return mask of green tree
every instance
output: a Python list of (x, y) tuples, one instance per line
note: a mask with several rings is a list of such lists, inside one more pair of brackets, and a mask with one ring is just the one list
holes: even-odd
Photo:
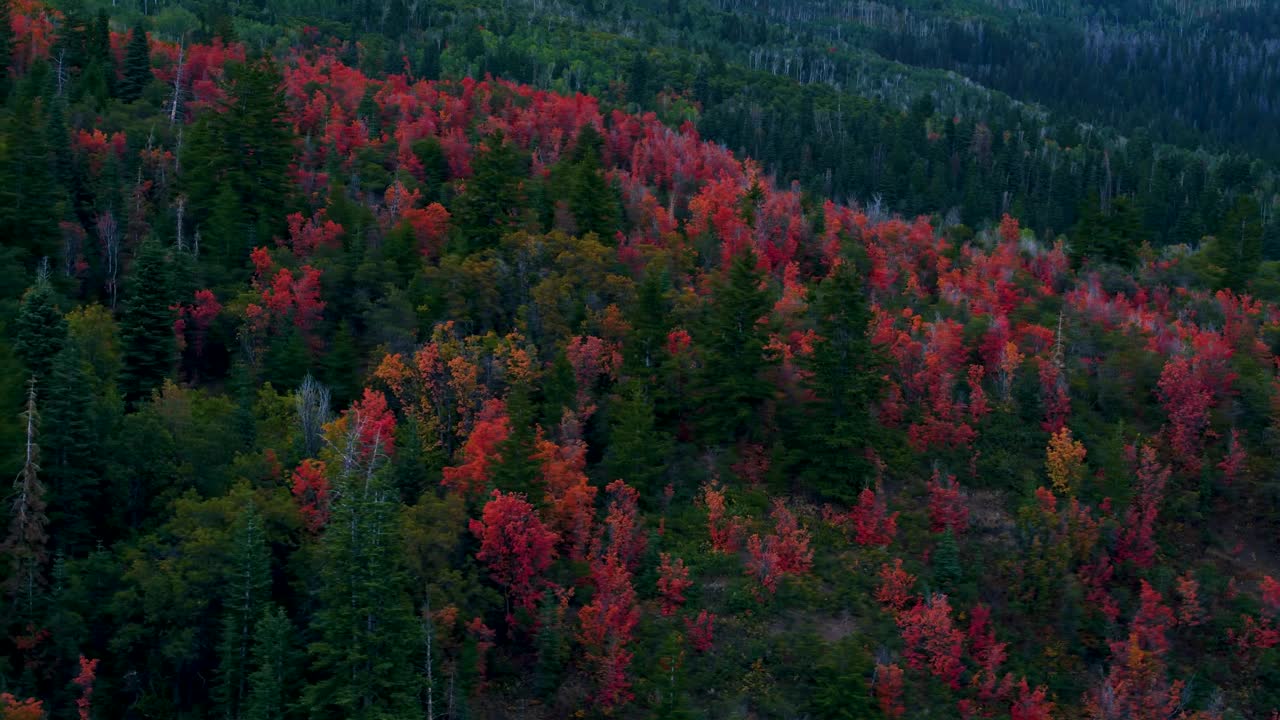
[(125, 400), (135, 403), (146, 399), (151, 393), (172, 370), (176, 351), (173, 329), (174, 313), (172, 309), (170, 258), (159, 242), (152, 239), (143, 243), (127, 278), (126, 295), (120, 322), (123, 367), (121, 384)]
[(653, 402), (640, 382), (634, 380), (610, 406), (609, 421), (609, 441), (603, 461), (606, 482), (621, 478), (637, 489), (642, 499), (652, 500), (659, 496), (662, 481), (666, 474), (667, 458), (671, 445), (670, 438), (656, 428)]
[(528, 382), (520, 381), (512, 385), (507, 396), (507, 410), (510, 423), (510, 432), (507, 439), (498, 446), (498, 454), (502, 459), (492, 465), (492, 484), (505, 492), (530, 492), (539, 472), (539, 464), (533, 457), (536, 451), (536, 409), (532, 396), (533, 391)]
[(217, 112), (202, 113), (193, 128), (184, 159), (182, 182), (198, 224), (210, 223), (209, 254), (225, 268), (245, 268), (250, 247), (266, 243), (273, 235), (280, 234), (288, 188), (287, 171), (292, 157), (293, 135), (290, 125), (286, 122), (280, 72), (269, 59), (231, 68), (228, 95)]
[(214, 696), (227, 718), (246, 717), (246, 699), (249, 691), (251, 654), (257, 635), (254, 625), (258, 620), (270, 595), (270, 559), (262, 525), (262, 517), (252, 501), (241, 515), (234, 539), (234, 554), (231, 560), (229, 577), (224, 589), (222, 638), (218, 649), (219, 671)]
[(280, 607), (273, 605), (266, 609), (255, 625), (252, 652), (253, 670), (248, 679), (248, 695), (244, 717), (248, 720), (279, 720), (287, 716), (288, 703), (292, 696), (292, 683), (297, 653), (293, 645), (294, 629), (285, 611)]
[(55, 358), (66, 343), (67, 331), (64, 316), (57, 306), (56, 298), (48, 279), (42, 274), (34, 285), (23, 295), (14, 327), (15, 335), (13, 346), (15, 352), (25, 365), (29, 377), (33, 377), (42, 382), (48, 379)]
[(950, 592), (954, 592), (956, 585), (961, 581), (963, 573), (957, 540), (952, 530), (948, 527), (938, 538), (931, 560), (935, 578), (944, 589)]
[(830, 720), (862, 720), (882, 717), (882, 713), (872, 695), (869, 680), (872, 673), (872, 657), (870, 652), (860, 644), (859, 636), (855, 635), (843, 639), (833, 644), (817, 663), (811, 700), (814, 717)]
[(94, 382), (76, 342), (68, 342), (54, 360), (46, 389), (43, 415), (46, 421), (43, 446), (45, 457), (43, 468), (50, 494), (49, 505), (51, 536), (59, 549), (74, 556), (90, 548), (94, 533), (95, 509), (99, 502), (101, 448), (92, 415), (96, 401), (93, 395)]
[(809, 488), (826, 497), (852, 502), (866, 485), (870, 471), (865, 450), (874, 445), (876, 424), (872, 415), (872, 405), (878, 399), (882, 386), (880, 371), (883, 361), (867, 335), (871, 316), (853, 262), (846, 260), (819, 286), (813, 305), (817, 336), (812, 353), (803, 359), (804, 368), (809, 371), (805, 384), (814, 398), (803, 410), (804, 418), (798, 425), (802, 430), (790, 445), (800, 450), (800, 476)]
[(569, 171), (568, 206), (574, 218), (578, 234), (595, 233), (604, 242), (609, 242), (618, 229), (619, 201), (617, 193), (607, 180), (601, 165), (601, 155), (602, 139), (593, 125), (587, 123), (580, 131), (571, 158), (572, 162)]
[(320, 607), (311, 626), (317, 639), (310, 647), (316, 681), (305, 690), (302, 703), (311, 718), (340, 718), (358, 720), (386, 720), (417, 717), (418, 682), (412, 658), (418, 643), (418, 627), (406, 587), (397, 515), (397, 495), (381, 471), (386, 458), (362, 446), (359, 437), (364, 428), (358, 418), (351, 418), (328, 463), (334, 470), (335, 503), (320, 547)]
[(527, 177), (527, 160), (512, 143), (506, 141), (501, 131), (496, 131), (482, 141), (473, 164), (473, 175), (467, 182), (466, 189), (457, 201), (456, 226), (460, 242), (460, 249), (465, 253), (497, 246), (502, 237), (519, 226), (520, 215), (526, 206), (523, 178)]
[(766, 354), (767, 328), (759, 321), (770, 311), (771, 299), (767, 290), (762, 287), (764, 276), (757, 267), (755, 254), (749, 247), (735, 256), (726, 272), (717, 279), (706, 316), (695, 339), (695, 346), (701, 351), (703, 363), (696, 383), (701, 412), (699, 418), (703, 441), (708, 444), (721, 444), (759, 437), (762, 431), (762, 411), (773, 394), (773, 387), (764, 374), (777, 361)]
[(1225, 218), (1215, 237), (1210, 261), (1224, 271), (1223, 284), (1227, 287), (1244, 292), (1250, 279), (1254, 276), (1262, 259), (1262, 234), (1261, 211), (1256, 200), (1251, 196), (1246, 195), (1239, 198)]
[(119, 97), (126, 102), (132, 102), (140, 98), (144, 89), (150, 82), (152, 78), (149, 48), (146, 30), (140, 23), (133, 27), (129, 43), (127, 44), (123, 79), (120, 84)]

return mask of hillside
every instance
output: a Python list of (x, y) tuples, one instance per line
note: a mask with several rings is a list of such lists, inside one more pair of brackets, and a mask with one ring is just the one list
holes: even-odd
[[(711, 76), (686, 65), (691, 95), (664, 80), (697, 48), (639, 54), (617, 36), (574, 46), (614, 12), (545, 11), (545, 25), (489, 29), (458, 19), (486, 4), (345, 8), (381, 22), (356, 32), (335, 6), (157, 7), (120, 14), (10, 0), (0, 131), (0, 320), (0, 456), (14, 475), (1, 544), (0, 719), (71, 718), (1092, 718), (1268, 719), (1280, 710), (1280, 564), (1277, 558), (1280, 276), (1263, 254), (1273, 231), (1264, 163), (1127, 140), (1132, 155), (1112, 155), (1107, 143), (1030, 152), (1032, 138), (916, 101), (902, 107), (726, 62)], [(563, 29), (548, 54), (584, 52), (581, 94), (519, 58), (514, 42)], [(1165, 211), (1196, 225), (1191, 245), (1147, 235), (1151, 217)], [(883, 162), (830, 164), (855, 145)], [(805, 104), (811, 124), (787, 125), (784, 110)], [(1120, 170), (1150, 178), (1148, 190), (1129, 192)], [(754, 112), (748, 98), (777, 89), (771, 110)], [(1186, 162), (1186, 175), (1167, 175), (1161, 162)]]

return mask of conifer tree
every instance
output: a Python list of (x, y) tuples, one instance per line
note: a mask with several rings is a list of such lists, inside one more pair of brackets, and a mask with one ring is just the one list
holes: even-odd
[(1255, 274), (1262, 259), (1263, 240), (1262, 235), (1261, 211), (1256, 200), (1250, 196), (1242, 196), (1236, 202), (1225, 218), (1215, 238), (1212, 261), (1224, 271), (1222, 282), (1224, 286), (1243, 292), (1250, 278)]
[(97, 441), (91, 414), (94, 402), (92, 394), (93, 381), (76, 342), (68, 342), (55, 358), (46, 387), (43, 417), (47, 420), (44, 435), (45, 464), (44, 468), (49, 494), (51, 536), (59, 549), (73, 555), (89, 549), (94, 527), (93, 521), (98, 500), (100, 446)]
[(507, 438), (498, 447), (498, 453), (501, 459), (492, 465), (491, 475), (493, 486), (508, 493), (516, 492), (527, 493), (531, 491), (539, 470), (539, 464), (534, 458), (536, 451), (536, 410), (532, 398), (532, 389), (527, 381), (517, 381), (509, 390), (506, 406), (511, 429)]
[(31, 620), (34, 616), (37, 598), (46, 585), (45, 566), (48, 560), (47, 545), (48, 540), (44, 485), (39, 477), (41, 456), (38, 440), (40, 421), (36, 405), (37, 391), (33, 381), (29, 386), (25, 414), (25, 441), (22, 467), (13, 484), (8, 532), (0, 547), (0, 556), (7, 558), (11, 566), (4, 588), (19, 608), (19, 617)]
[(574, 217), (579, 235), (595, 232), (602, 242), (609, 242), (618, 229), (618, 196), (605, 177), (601, 163), (602, 139), (593, 125), (587, 124), (580, 130), (572, 156), (568, 193), (568, 206)]
[(172, 299), (169, 259), (163, 247), (152, 238), (142, 244), (127, 279), (125, 303), (120, 322), (122, 349), (122, 390), (126, 400), (135, 403), (146, 399), (172, 369), (176, 349), (172, 327), (175, 313), (171, 310)]
[(362, 720), (388, 720), (417, 717), (417, 682), (412, 659), (418, 636), (410, 597), (406, 591), (397, 528), (396, 493), (383, 476), (386, 442), (373, 419), (349, 411), (339, 437), (333, 439), (336, 457), (327, 464), (334, 469), (336, 500), (320, 547), (320, 607), (312, 624), (318, 640), (309, 647), (317, 680), (304, 691), (303, 704), (310, 717)]
[(119, 98), (127, 102), (132, 102), (140, 98), (144, 89), (152, 78), (149, 47), (146, 30), (141, 24), (136, 24), (133, 29), (126, 51), (124, 77), (120, 84)]
[(867, 484), (870, 470), (865, 451), (874, 444), (875, 423), (870, 410), (882, 386), (879, 369), (883, 363), (868, 335), (870, 313), (852, 262), (846, 260), (819, 286), (814, 303), (817, 336), (812, 353), (802, 361), (809, 373), (806, 383), (813, 396), (794, 446), (802, 449), (800, 471), (809, 488), (827, 497), (852, 503)]
[(460, 250), (470, 252), (496, 246), (505, 233), (518, 228), (518, 210), (525, 206), (522, 178), (527, 176), (526, 160), (512, 143), (507, 142), (502, 132), (497, 130), (483, 141), (473, 162), (473, 176), (467, 180), (466, 188), (457, 203), (456, 224), (460, 239)]
[(766, 369), (777, 362), (766, 355), (767, 329), (761, 321), (769, 311), (771, 303), (768, 291), (762, 287), (763, 275), (757, 268), (755, 252), (748, 248), (734, 256), (726, 273), (718, 280), (713, 292), (709, 310), (695, 344), (703, 353), (703, 364), (698, 382), (698, 399), (701, 405), (700, 423), (703, 441), (708, 444), (725, 444), (757, 436), (761, 429), (761, 411), (773, 393), (773, 387), (765, 376)]
[(28, 374), (42, 384), (48, 379), (54, 360), (66, 342), (66, 323), (46, 274), (42, 271), (35, 284), (23, 295), (15, 325), (14, 351), (26, 367)]
[(11, 21), (11, 6), (12, 0), (0, 0), (0, 102), (7, 97), (10, 85), (10, 68), (13, 40), (14, 40)]
[(292, 694), (291, 683), (296, 656), (293, 646), (293, 627), (284, 610), (272, 604), (264, 612), (254, 627), (252, 658), (254, 668), (248, 679), (248, 694), (244, 716), (248, 720), (278, 720), (285, 717)]
[(647, 500), (656, 498), (661, 490), (670, 446), (670, 437), (656, 429), (653, 402), (639, 382), (632, 382), (611, 406), (609, 440), (603, 463), (606, 480), (624, 479), (640, 493), (640, 497)]
[(239, 719), (246, 716), (246, 698), (249, 691), (250, 657), (257, 633), (254, 627), (270, 594), (270, 558), (263, 531), (261, 514), (251, 502), (243, 512), (235, 536), (235, 547), (231, 565), (231, 573), (225, 586), (223, 629), (219, 652), (219, 671), (215, 696), (226, 717)]

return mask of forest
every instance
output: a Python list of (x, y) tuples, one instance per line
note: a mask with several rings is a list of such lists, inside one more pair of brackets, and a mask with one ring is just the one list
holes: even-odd
[[(1275, 720), (1280, 712), (1280, 253), (1275, 134), (1275, 7), (1266, 0), (1145, 2), (618, 0), (253, 0), (0, 0), (0, 465), (0, 720), (620, 718)], [(1169, 65), (1194, 50), (1213, 62)]]

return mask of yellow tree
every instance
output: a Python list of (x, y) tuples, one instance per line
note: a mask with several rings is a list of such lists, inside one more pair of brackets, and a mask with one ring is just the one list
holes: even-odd
[(1052, 435), (1046, 449), (1046, 471), (1054, 490), (1060, 494), (1071, 495), (1083, 476), (1085, 470), (1084, 461), (1087, 453), (1083, 444), (1073, 439), (1070, 429), (1064, 426)]

